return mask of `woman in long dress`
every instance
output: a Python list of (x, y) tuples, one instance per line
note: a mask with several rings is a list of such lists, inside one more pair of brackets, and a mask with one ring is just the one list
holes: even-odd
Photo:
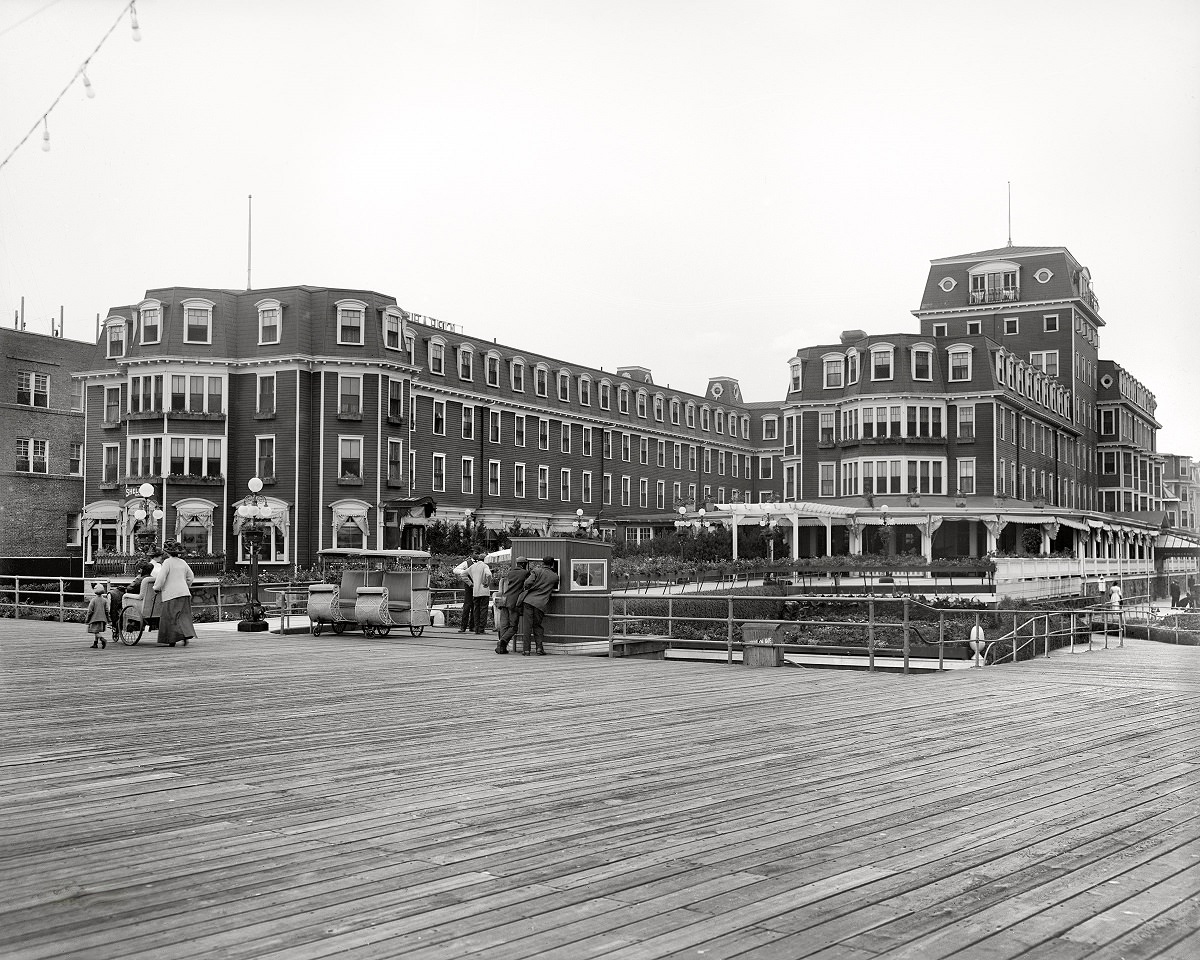
[(166, 555), (154, 580), (154, 586), (159, 595), (161, 603), (157, 643), (172, 646), (179, 642), (186, 646), (189, 640), (196, 636), (192, 618), (190, 590), (194, 577), (191, 567), (181, 558), (182, 548), (177, 541), (172, 540), (165, 543), (163, 548)]

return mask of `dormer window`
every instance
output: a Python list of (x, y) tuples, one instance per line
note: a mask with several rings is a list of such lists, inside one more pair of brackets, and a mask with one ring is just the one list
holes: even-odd
[(927, 381), (932, 380), (932, 358), (933, 354), (932, 347), (921, 345), (913, 346), (911, 357), (912, 373), (912, 380)]
[(499, 354), (491, 350), (487, 355), (485, 364), (486, 372), (485, 374), (487, 385), (491, 387), (500, 387), (500, 372), (501, 358)]
[(710, 430), (710, 409), (706, 406), (702, 406), (700, 409), (700, 426), (702, 430), (706, 431)]
[(859, 358), (857, 349), (852, 348), (846, 352), (847, 384), (857, 384), (859, 377)]
[(685, 413), (685, 421), (688, 428), (694, 429), (696, 424), (696, 408), (694, 404), (690, 402), (686, 404)]
[(738, 432), (737, 427), (737, 418), (735, 414), (731, 413), (728, 418), (728, 433), (730, 437), (737, 437)]
[(125, 357), (125, 317), (114, 317), (106, 321), (104, 336), (106, 347), (106, 357), (110, 359)]
[(724, 432), (725, 414), (723, 410), (717, 409), (714, 415), (714, 431), (719, 434)]
[(603, 380), (599, 383), (598, 390), (598, 401), (601, 410), (611, 410), (611, 385), (608, 380)]
[(548, 397), (548, 381), (549, 371), (547, 366), (543, 364), (538, 364), (535, 369), (535, 394), (539, 397)]
[(885, 381), (893, 379), (893, 361), (894, 347), (890, 345), (878, 345), (871, 348), (872, 381)]
[(558, 373), (557, 379), (558, 399), (563, 402), (569, 402), (570, 392), (571, 375), (569, 371), (563, 370)]
[(162, 329), (161, 322), (161, 303), (156, 300), (146, 300), (139, 307), (139, 312), (142, 344), (158, 344), (161, 340)]
[(665, 397), (659, 393), (654, 399), (654, 417), (656, 421), (661, 422), (665, 421)]
[(647, 393), (643, 390), (638, 390), (636, 398), (636, 411), (639, 418), (645, 419), (647, 415)]
[(182, 306), (184, 313), (184, 342), (190, 344), (211, 344), (211, 334), (212, 314), (215, 304), (211, 301), (200, 299), (191, 299), (182, 301)]
[(430, 373), (436, 375), (445, 376), (445, 355), (446, 343), (441, 337), (432, 337), (429, 342), (428, 351), (428, 364)]
[(750, 439), (750, 417), (746, 415), (741, 416), (741, 423), (742, 437), (745, 439)]
[(525, 364), (523, 360), (515, 357), (511, 362), (510, 371), (510, 387), (515, 392), (524, 392), (524, 378)]
[(1019, 298), (1019, 266), (1015, 263), (1004, 261), (994, 261), (976, 265), (970, 269), (970, 304), (1009, 302), (1016, 302)]
[(802, 365), (800, 360), (796, 359), (789, 362), (790, 381), (789, 392), (799, 392), (802, 388)]
[(618, 411), (622, 414), (629, 414), (629, 390), (627, 386), (621, 385), (618, 390)]
[(673, 398), (670, 402), (670, 422), (674, 425), (678, 426), (680, 423), (680, 404), (678, 399)]
[(844, 358), (840, 355), (834, 354), (823, 357), (823, 383), (824, 389), (839, 389), (843, 387), (844, 365)]
[(584, 406), (591, 406), (591, 392), (592, 382), (589, 376), (585, 375), (580, 375), (578, 382), (578, 388), (579, 403)]
[(344, 300), (336, 302), (337, 314), (337, 344), (342, 345), (364, 345), (364, 320), (366, 308), (366, 304), (360, 301), (352, 300)]
[(467, 344), (460, 344), (458, 350), (458, 371), (460, 380), (465, 381), (473, 381), (473, 348)]
[(405, 339), (403, 325), (403, 316), (398, 311), (388, 308), (383, 315), (383, 341), (386, 349), (399, 350), (404, 349)]
[(953, 382), (969, 382), (972, 378), (972, 348), (966, 344), (956, 344), (947, 348), (948, 358), (949, 380)]
[(256, 303), (258, 315), (258, 345), (279, 344), (281, 337), (281, 320), (282, 306), (279, 300), (267, 299)]

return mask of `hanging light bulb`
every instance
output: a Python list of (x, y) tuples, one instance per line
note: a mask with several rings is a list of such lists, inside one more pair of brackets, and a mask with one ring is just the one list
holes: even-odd
[(136, 42), (141, 41), (141, 36), (137, 17), (135, 4), (132, 1), (129, 6), (132, 31), (132, 39)]
[(50, 152), (50, 137), (46, 118), (44, 115), (43, 120), (43, 127), (42, 148), (43, 152)]
[(95, 97), (95, 92), (91, 83), (91, 82), (86, 73), (86, 68), (81, 68), (80, 72), (86, 95), (90, 99)]

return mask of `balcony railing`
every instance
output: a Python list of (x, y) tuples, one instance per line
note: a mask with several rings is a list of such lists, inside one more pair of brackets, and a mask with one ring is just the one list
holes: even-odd
[(1016, 302), (1019, 298), (1019, 290), (1015, 288), (997, 288), (999, 289), (970, 290), (970, 304), (1009, 302)]
[[(139, 554), (108, 554), (96, 556), (85, 564), (87, 577), (133, 577), (142, 563), (146, 562), (146, 556)], [(226, 562), (223, 555), (185, 556), (184, 558), (196, 576), (218, 576), (224, 572)]]

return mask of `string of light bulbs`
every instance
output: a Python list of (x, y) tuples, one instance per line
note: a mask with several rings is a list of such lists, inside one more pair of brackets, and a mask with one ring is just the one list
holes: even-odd
[(42, 132), (42, 150), (48, 152), (50, 148), (50, 136), (47, 118), (75, 83), (81, 81), (87, 98), (91, 99), (95, 97), (95, 92), (87, 73), (87, 66), (128, 13), (134, 41), (141, 41), (141, 36), (136, 7), (136, 0), (129, 0), (116, 19), (59, 94), (25, 135), (0, 163), (0, 169), (3, 169), (21, 147), (41, 128)]

